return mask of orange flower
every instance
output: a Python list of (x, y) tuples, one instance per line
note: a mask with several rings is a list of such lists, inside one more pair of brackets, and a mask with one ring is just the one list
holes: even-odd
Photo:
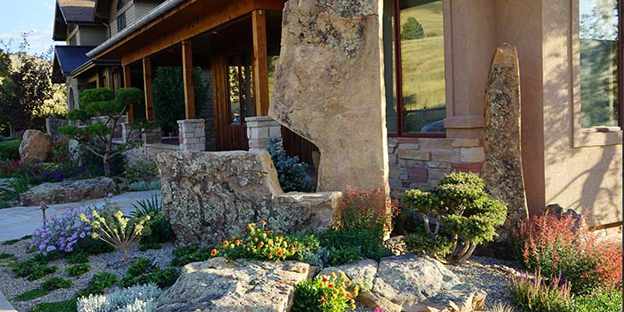
[(325, 300), (321, 300), (320, 303), (322, 306), (326, 304), (326, 301)]
[(263, 220), (260, 222), (262, 225), (266, 225), (267, 223), (267, 222)]
[(279, 249), (281, 250), (278, 250), (278, 254), (279, 256), (283, 256), (284, 253), (283, 250)]
[(331, 290), (332, 289), (334, 288), (334, 284), (333, 283), (329, 283), (328, 286)]
[(323, 281), (326, 282), (329, 280), (327, 276), (323, 275), (322, 278)]
[(352, 296), (350, 295), (352, 294), (347, 292), (346, 295), (346, 297), (350, 299)]
[(260, 242), (258, 245), (258, 248), (262, 248), (264, 246), (264, 242)]
[(322, 293), (323, 298), (327, 298), (328, 294), (324, 292), (323, 295)]
[(237, 245), (239, 245), (243, 242), (239, 239), (236, 239), (235, 244)]
[(218, 253), (219, 252), (215, 249), (212, 249), (211, 254), (213, 256), (217, 255)]

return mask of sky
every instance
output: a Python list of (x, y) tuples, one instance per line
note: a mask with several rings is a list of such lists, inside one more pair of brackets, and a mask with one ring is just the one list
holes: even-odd
[[(55, 0), (0, 0), (0, 40), (5, 40), (12, 38), (19, 39), (21, 34), (25, 32), (31, 32), (29, 38), (31, 54), (38, 54), (46, 51), (51, 46), (55, 44), (52, 39), (52, 32), (54, 16)], [(56, 44), (64, 44), (61, 42), (57, 42)]]

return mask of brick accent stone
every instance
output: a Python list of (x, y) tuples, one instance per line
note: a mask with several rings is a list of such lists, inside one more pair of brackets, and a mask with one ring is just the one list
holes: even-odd
[(409, 150), (401, 150), (399, 149), (398, 155), (399, 159), (423, 160), (430, 160), (431, 158), (431, 154), (429, 151)]
[(416, 189), (429, 190), (438, 185), (445, 175), (453, 171), (467, 171), (479, 174), (481, 167), (483, 149), (480, 145), (480, 140), (476, 139), (416, 138), (390, 138), (388, 142), (389, 148), (389, 181), (392, 191), (399, 193), (407, 189)]
[(452, 144), (452, 147), (460, 148), (479, 147), (480, 145), (480, 140), (476, 139), (455, 139)]
[(258, 117), (254, 117), (246, 118), (247, 132), (249, 143), (250, 153), (259, 153), (267, 149), (269, 145), (269, 138), (281, 138), (281, 125), (269, 116), (260, 116)]
[(205, 122), (204, 119), (188, 119), (184, 120), (178, 120), (179, 129), (180, 137), (180, 150), (187, 151), (191, 150), (196, 151), (202, 151), (206, 150)]

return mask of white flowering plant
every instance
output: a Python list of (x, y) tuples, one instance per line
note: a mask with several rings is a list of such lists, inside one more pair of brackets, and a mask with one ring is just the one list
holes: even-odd
[(83, 297), (77, 301), (77, 312), (153, 312), (156, 308), (156, 301), (162, 292), (155, 284), (151, 284), (139, 285), (102, 295), (90, 295), (87, 297)]
[(132, 218), (126, 217), (119, 207), (115, 205), (114, 210), (108, 207), (100, 212), (96, 210), (92, 210), (89, 217), (83, 213), (78, 216), (81, 221), (89, 225), (92, 230), (91, 236), (96, 239), (99, 239), (116, 248), (124, 251), (124, 261), (129, 264), (129, 252), (140, 240), (144, 232), (146, 226), (146, 222), (151, 218), (148, 214), (140, 218)]

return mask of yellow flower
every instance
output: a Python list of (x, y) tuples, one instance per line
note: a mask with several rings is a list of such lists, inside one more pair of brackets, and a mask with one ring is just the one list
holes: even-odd
[(234, 249), (235, 247), (235, 245), (233, 244), (231, 244), (229, 245), (230, 249)]
[(336, 275), (333, 271), (331, 274), (331, 278), (334, 280), (338, 277)]
[(227, 247), (229, 244), (230, 243), (226, 240), (227, 241), (224, 241), (222, 245), (224, 246), (222, 247)]
[(351, 304), (350, 308), (353, 310), (357, 309), (356, 308), (355, 304)]
[(83, 213), (80, 213), (82, 214), (78, 214), (80, 215), (78, 216), (81, 221), (83, 222), (87, 222), (89, 221)]

